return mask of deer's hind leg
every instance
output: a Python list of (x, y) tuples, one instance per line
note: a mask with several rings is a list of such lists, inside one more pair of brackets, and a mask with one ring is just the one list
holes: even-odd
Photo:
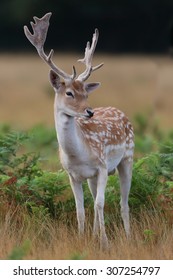
[(121, 214), (125, 230), (127, 237), (129, 237), (130, 233), (129, 211), (129, 208), (128, 201), (131, 184), (132, 174), (132, 166), (133, 162), (132, 158), (123, 158), (117, 167), (119, 173), (120, 183), (121, 200), (120, 202), (121, 210)]

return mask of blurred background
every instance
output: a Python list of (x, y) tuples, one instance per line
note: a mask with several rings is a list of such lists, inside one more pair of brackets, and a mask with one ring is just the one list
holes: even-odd
[(35, 49), (25, 37), (23, 31), (24, 24), (30, 27), (30, 22), (35, 15), (41, 17), (46, 13), (51, 11), (52, 15), (46, 43), (46, 52), (53, 48), (55, 52), (54, 60), (59, 67), (70, 73), (73, 64), (77, 67), (78, 72), (83, 70), (82, 66), (78, 65), (76, 60), (83, 57), (86, 41), (91, 40), (95, 27), (99, 29), (100, 35), (94, 58), (94, 64), (104, 62), (104, 67), (93, 74), (90, 80), (101, 82), (102, 86), (90, 98), (91, 107), (100, 106), (115, 106), (124, 111), (132, 121), (137, 114), (145, 115), (152, 122), (157, 122), (162, 129), (166, 130), (172, 128), (173, 112), (173, 21), (173, 0), (147, 0), (143, 1), (135, 0), (69, 0), (41, 0), (1, 0), (0, 7), (0, 32), (1, 36), (0, 45), (0, 123), (10, 123), (14, 128), (24, 129), (40, 123), (50, 126), (54, 126), (53, 115), (53, 100), (54, 94), (49, 84), (48, 77), (48, 68), (38, 56)]

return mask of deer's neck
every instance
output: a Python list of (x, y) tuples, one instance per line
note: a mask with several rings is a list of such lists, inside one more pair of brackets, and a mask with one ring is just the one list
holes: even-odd
[(58, 141), (61, 149), (63, 150), (63, 152), (72, 157), (79, 156), (82, 150), (83, 143), (79, 129), (76, 123), (75, 118), (67, 115), (63, 112), (62, 111), (58, 112), (55, 111), (55, 123)]

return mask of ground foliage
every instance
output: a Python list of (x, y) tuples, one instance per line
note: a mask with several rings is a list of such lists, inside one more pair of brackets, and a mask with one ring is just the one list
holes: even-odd
[[(13, 131), (7, 126), (2, 126), (0, 130), (0, 214), (1, 224), (4, 221), (9, 210), (13, 212), (13, 218), (17, 216), (18, 223), (26, 223), (22, 220), (36, 218), (37, 222), (43, 221), (48, 218), (48, 219), (65, 222), (70, 227), (76, 223), (75, 205), (73, 196), (70, 188), (67, 174), (61, 168), (55, 172), (49, 170), (49, 161), (45, 161), (45, 150), (49, 155), (48, 148), (50, 146), (55, 154), (55, 144), (56, 140), (55, 135), (51, 130), (41, 126), (37, 126), (37, 133), (33, 133), (36, 129), (26, 132), (17, 132)], [(151, 216), (155, 213), (161, 214), (168, 223), (172, 224), (173, 212), (173, 140), (173, 133), (171, 132), (164, 134), (159, 131), (148, 123), (144, 116), (137, 116), (135, 120), (136, 132), (136, 154), (133, 169), (132, 187), (130, 194), (129, 203), (132, 217), (139, 221), (141, 212), (146, 210)], [(121, 223), (119, 207), (120, 196), (118, 176), (110, 176), (108, 182), (106, 190), (105, 209), (105, 221), (110, 230), (113, 230), (112, 221), (114, 220), (119, 224)], [(85, 182), (84, 186), (85, 198), (86, 215), (89, 220), (93, 216), (93, 201)], [(144, 239), (149, 238), (147, 233), (152, 231), (151, 228), (144, 231)], [(42, 147), (44, 156), (35, 152), (34, 147), (35, 144), (42, 154)], [(10, 253), (9, 258), (13, 258), (15, 250)], [(44, 134), (47, 139), (42, 139)], [(51, 161), (51, 151), (49, 160)], [(31, 151), (33, 147), (34, 152)]]

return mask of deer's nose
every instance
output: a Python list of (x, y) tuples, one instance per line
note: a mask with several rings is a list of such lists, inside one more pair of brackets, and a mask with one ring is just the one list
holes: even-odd
[(87, 113), (89, 118), (93, 117), (94, 113), (94, 112), (91, 108), (87, 108), (86, 110), (86, 114)]

